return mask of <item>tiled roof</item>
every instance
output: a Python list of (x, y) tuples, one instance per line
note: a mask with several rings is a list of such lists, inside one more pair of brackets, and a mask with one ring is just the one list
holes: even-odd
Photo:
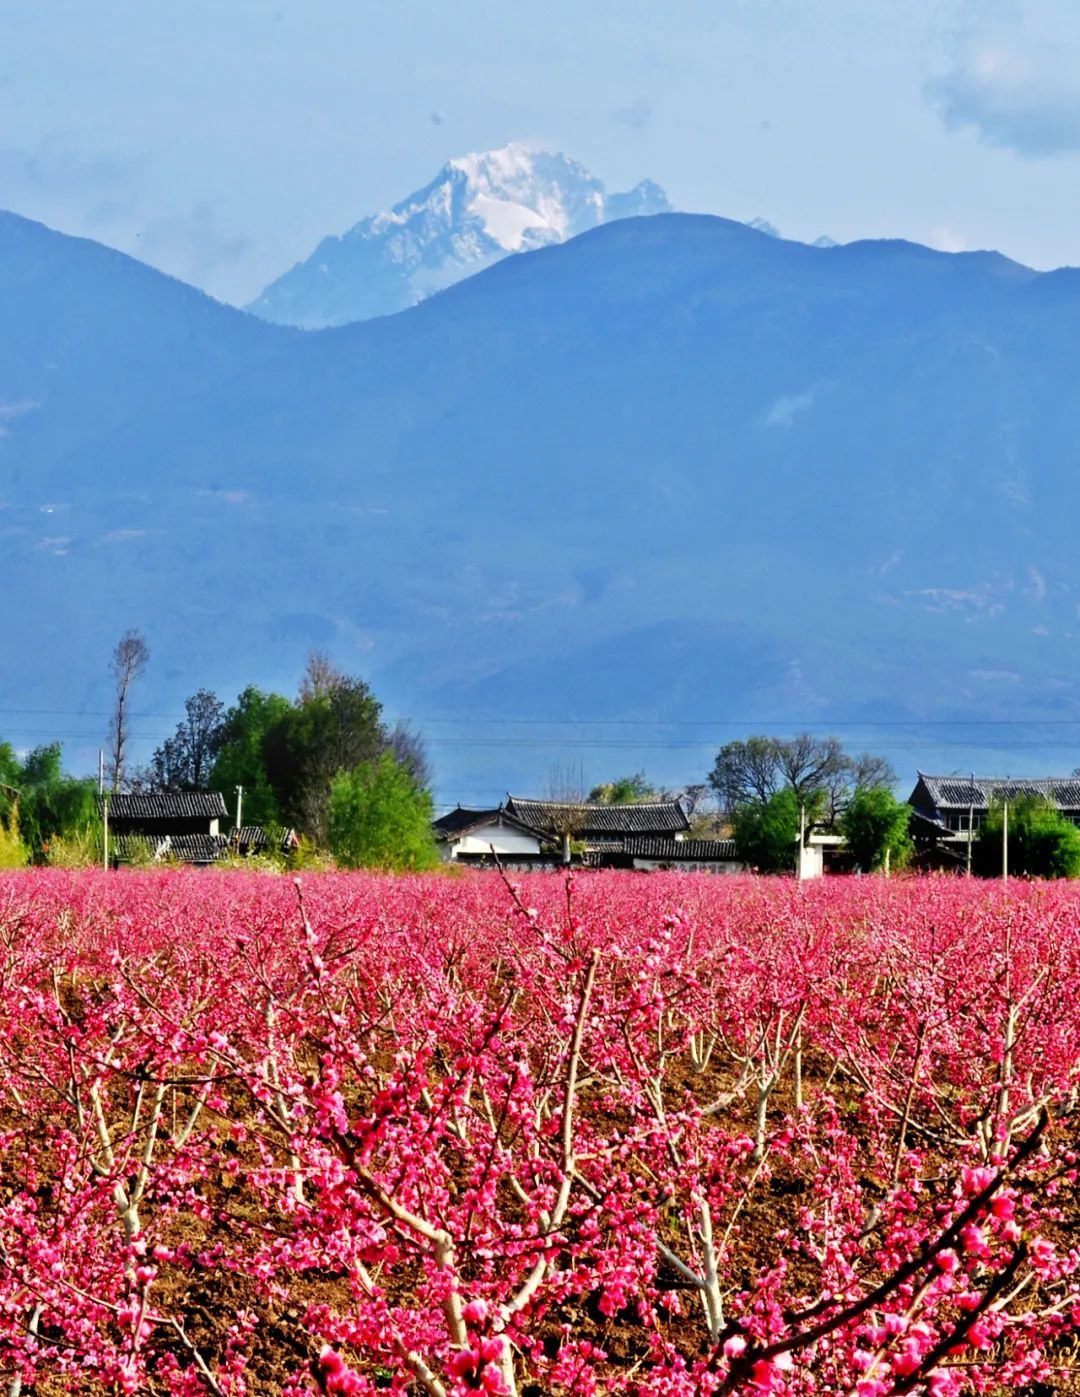
[(735, 841), (731, 839), (685, 839), (638, 837), (625, 840), (625, 853), (633, 857), (660, 861), (683, 862), (726, 862), (739, 861)]
[(500, 813), (499, 809), (480, 809), (466, 808), (459, 805), (455, 809), (433, 821), (433, 827), (440, 835), (447, 836), (455, 834), (480, 824), (494, 820)]
[(109, 853), (112, 858), (121, 862), (142, 862), (158, 856), (159, 852), (167, 848), (167, 839), (161, 836), (150, 836), (123, 834), (109, 834)]
[(462, 839), (473, 831), (492, 825), (508, 828), (533, 839), (538, 838), (538, 831), (501, 807), (491, 810), (470, 810), (459, 807), (448, 816), (433, 822), (433, 828), (437, 839), (450, 843)]
[[(268, 848), (271, 844), (271, 833), (259, 825), (250, 825), (233, 830), (229, 836), (229, 842), (240, 849), (255, 852)], [(291, 828), (274, 828), (272, 832), (277, 841), (276, 847), (283, 851), (293, 848), (297, 842), (295, 831)]]
[(1063, 809), (1080, 810), (1080, 780), (1074, 777), (1035, 779), (1011, 779), (979, 777), (936, 776), (919, 773), (919, 778), (925, 786), (933, 805), (938, 809), (966, 810), (970, 805), (985, 808), (996, 799), (1016, 799), (1023, 796), (1031, 795), (1043, 797)]
[(159, 820), (204, 818), (208, 819), (225, 817), (227, 813), (223, 797), (219, 792), (153, 792), (133, 794), (111, 794), (108, 799), (109, 818), (128, 820)]
[(168, 846), (164, 853), (164, 857), (192, 864), (207, 864), (215, 862), (225, 856), (228, 850), (228, 838), (222, 835), (196, 834), (172, 835), (167, 842)]
[(612, 805), (596, 803), (567, 804), (509, 797), (506, 804), (507, 812), (538, 833), (549, 835), (567, 832), (576, 837), (586, 839), (590, 836), (676, 833), (686, 830), (690, 824), (679, 802), (648, 802)]

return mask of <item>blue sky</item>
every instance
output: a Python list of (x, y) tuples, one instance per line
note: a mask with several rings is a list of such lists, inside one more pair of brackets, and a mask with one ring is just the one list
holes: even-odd
[(949, 249), (993, 246), (1040, 268), (1080, 261), (1080, 7), (1053, 0), (550, 0), (543, 4), (458, 0), (0, 0), (0, 206), (127, 250), (230, 301), (244, 302), (319, 241), (425, 184), (448, 157), (521, 139), (568, 152), (617, 189), (648, 175), (664, 185), (678, 208), (746, 219), (763, 215), (791, 237), (904, 236)]

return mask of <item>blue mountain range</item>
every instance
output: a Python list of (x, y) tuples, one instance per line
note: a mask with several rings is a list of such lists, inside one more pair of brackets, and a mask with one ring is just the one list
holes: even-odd
[(75, 751), (94, 748), (108, 702), (108, 651), (124, 628), (138, 626), (152, 645), (140, 731), (153, 740), (187, 693), (204, 684), (229, 697), (248, 681), (293, 690), (308, 649), (325, 648), (429, 734), (441, 792), (469, 799), (536, 785), (552, 761), (581, 758), (595, 780), (644, 764), (660, 780), (700, 779), (718, 743), (743, 732), (818, 724), (914, 763), (913, 738), (944, 744), (934, 760), (967, 769), (970, 740), (1036, 769), (1064, 758), (1029, 742), (1064, 743), (1078, 724), (1080, 432), (1080, 271), (1037, 273), (994, 253), (946, 254), (901, 241), (806, 247), (721, 218), (666, 213), (606, 223), (569, 240), (512, 256), (397, 315), (311, 332), (270, 324), (223, 305), (118, 253), (0, 214), (0, 581), (5, 599), (0, 731), (69, 733)]

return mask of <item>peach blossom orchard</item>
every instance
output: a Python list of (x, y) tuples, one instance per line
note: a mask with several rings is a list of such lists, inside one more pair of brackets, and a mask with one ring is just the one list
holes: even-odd
[(1080, 899), (1071, 887), (986, 885), (954, 879), (789, 881), (622, 874), (406, 878), (177, 873), (115, 875), (26, 871), (0, 879), (0, 1362), (9, 1391), (194, 1394), (293, 1393), (842, 1393), (857, 1396), (1062, 1391), (1072, 1379), (1080, 1305), (1077, 1199)]

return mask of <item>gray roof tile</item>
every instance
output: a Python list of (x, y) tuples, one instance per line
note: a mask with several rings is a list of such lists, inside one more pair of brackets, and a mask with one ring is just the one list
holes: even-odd
[(595, 803), (567, 804), (509, 797), (506, 804), (507, 812), (538, 833), (548, 836), (565, 832), (586, 840), (591, 836), (677, 833), (689, 829), (689, 822), (679, 802), (650, 802), (610, 805)]
[(149, 792), (132, 794), (115, 793), (108, 796), (109, 818), (125, 820), (158, 820), (204, 818), (208, 819), (225, 817), (227, 812), (223, 796), (218, 792)]
[(1061, 809), (1080, 810), (1080, 779), (1073, 777), (1034, 779), (1010, 779), (991, 777), (936, 776), (918, 773), (935, 807), (944, 810), (965, 810), (972, 804), (983, 809), (995, 800), (1019, 798), (1026, 795), (1040, 796), (1050, 801)]
[(654, 837), (633, 837), (627, 839), (624, 846), (626, 854), (638, 858), (676, 862), (726, 862), (739, 861), (735, 841), (731, 839), (681, 839)]

